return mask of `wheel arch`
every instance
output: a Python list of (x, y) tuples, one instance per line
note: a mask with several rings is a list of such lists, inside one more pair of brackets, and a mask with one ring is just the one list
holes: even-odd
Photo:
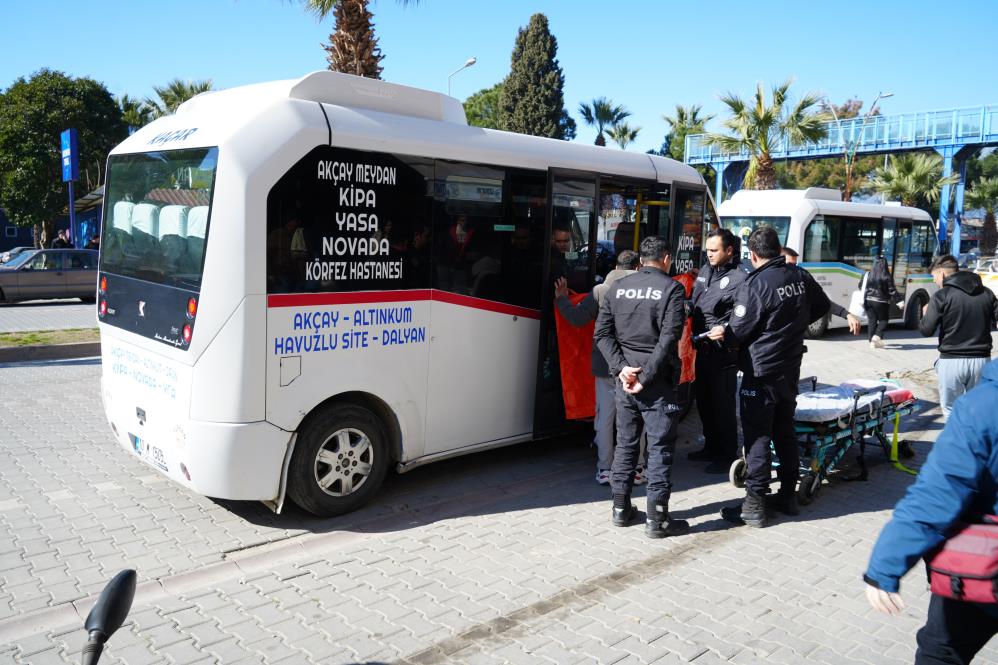
[(280, 513), (287, 498), (287, 491), (289, 467), (301, 432), (321, 412), (333, 406), (342, 404), (358, 406), (370, 410), (384, 423), (389, 441), (390, 463), (398, 463), (402, 458), (402, 432), (398, 417), (388, 404), (373, 394), (361, 391), (349, 391), (334, 395), (317, 404), (302, 418), (294, 432), (286, 452), (279, 483), (279, 494), (273, 502), (266, 502), (275, 513)]

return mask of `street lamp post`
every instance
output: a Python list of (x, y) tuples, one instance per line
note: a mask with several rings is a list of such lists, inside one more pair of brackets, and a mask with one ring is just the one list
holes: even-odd
[(459, 68), (453, 72), (448, 76), (448, 96), (452, 95), (451, 94), (451, 78), (458, 73), (463, 70), (476, 64), (477, 60), (475, 57), (471, 57)]
[(893, 92), (879, 92), (864, 116), (858, 132), (854, 133), (854, 137), (847, 141), (843, 131), (841, 122), (833, 105), (826, 95), (823, 99), (825, 105), (831, 112), (839, 133), (839, 141), (844, 151), (846, 171), (844, 201), (851, 201), (852, 170), (857, 149), (866, 125), (874, 110), (878, 101), (893, 96)]

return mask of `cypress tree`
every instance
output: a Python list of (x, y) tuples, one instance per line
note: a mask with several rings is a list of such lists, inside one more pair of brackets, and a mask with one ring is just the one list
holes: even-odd
[(376, 79), (380, 79), (382, 68), (380, 63), (383, 58), (375, 36), (372, 21), (372, 15), (368, 8), (368, 0), (340, 0), (336, 3), (334, 12), (336, 29), (330, 36), (330, 44), (324, 47), (328, 54), (329, 70)]
[(532, 16), (528, 27), (519, 29), (511, 60), (511, 70), (504, 82), (499, 100), (498, 116), (500, 127), (504, 130), (559, 139), (569, 139), (575, 136), (575, 123), (564, 108), (564, 75), (556, 57), (557, 51), (557, 40), (549, 31), (548, 20), (544, 14), (538, 13)]

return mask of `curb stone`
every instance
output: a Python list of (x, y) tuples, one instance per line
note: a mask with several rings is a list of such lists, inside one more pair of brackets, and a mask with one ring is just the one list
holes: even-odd
[(20, 362), (46, 360), (57, 360), (98, 356), (101, 352), (100, 341), (96, 342), (87, 342), (49, 345), (32, 345), (12, 347), (0, 347), (0, 363)]

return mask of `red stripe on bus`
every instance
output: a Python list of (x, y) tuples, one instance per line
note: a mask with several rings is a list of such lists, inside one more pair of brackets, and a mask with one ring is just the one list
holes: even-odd
[(391, 302), (436, 301), (470, 308), (533, 319), (539, 319), (541, 313), (537, 310), (434, 289), (417, 289), (414, 290), (325, 293), (280, 294), (268, 295), (267, 304), (269, 308), (318, 306), (329, 305), (373, 304)]

